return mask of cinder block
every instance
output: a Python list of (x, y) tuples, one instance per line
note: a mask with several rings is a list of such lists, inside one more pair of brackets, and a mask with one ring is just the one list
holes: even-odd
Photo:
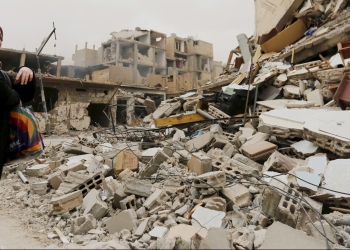
[[(280, 202), (282, 195), (277, 192), (270, 187), (266, 187), (263, 193), (262, 204), (262, 210), (264, 214), (273, 218), (276, 218), (277, 208)], [(272, 179), (269, 183), (271, 187), (272, 186), (279, 189), (284, 190), (285, 186), (284, 184), (274, 179)]]
[(239, 227), (232, 235), (232, 249), (253, 249), (254, 238), (255, 236), (253, 230), (250, 229), (246, 227)]
[(204, 174), (212, 171), (212, 161), (210, 157), (203, 152), (196, 152), (198, 153), (193, 153), (190, 160), (187, 165), (189, 169), (190, 170), (194, 172), (198, 175)]
[(53, 215), (63, 214), (79, 206), (83, 203), (83, 198), (82, 193), (81, 191), (78, 191), (57, 197), (53, 197), (50, 202), (53, 206)]
[(31, 184), (31, 188), (36, 194), (43, 195), (47, 193), (48, 187), (48, 181), (43, 181), (41, 182), (33, 183)]
[[(238, 206), (239, 207), (246, 207), (251, 205), (252, 203), (251, 199), (251, 195), (248, 188), (247, 188), (241, 184), (236, 184), (230, 187), (226, 187), (221, 190), (221, 193), (226, 200), (227, 203), (231, 203)], [(227, 208), (231, 210), (232, 205)]]
[(210, 132), (208, 132), (191, 140), (186, 143), (186, 148), (190, 151), (192, 152), (200, 150), (209, 145), (214, 137), (214, 134)]
[[(295, 228), (296, 225), (300, 207), (297, 201), (292, 199), (291, 198), (286, 196), (282, 196), (276, 211), (276, 219), (281, 222), (293, 228)], [(296, 195), (294, 190), (291, 188), (286, 187), (284, 190), (285, 191), (289, 194), (293, 196)]]
[(75, 234), (76, 235), (82, 235), (86, 234), (89, 230), (94, 229), (96, 226), (96, 219), (90, 214), (83, 216), (74, 219), (71, 227), (71, 233)]
[(124, 210), (132, 209), (136, 211), (137, 210), (136, 205), (136, 199), (135, 195), (130, 195), (132, 196), (128, 196), (119, 202), (120, 206), (121, 209)]
[(196, 177), (193, 181), (193, 187), (197, 189), (200, 194), (204, 195), (208, 195), (213, 194), (220, 190), (226, 186), (226, 176), (225, 172), (221, 171), (216, 171), (214, 172), (210, 172)]

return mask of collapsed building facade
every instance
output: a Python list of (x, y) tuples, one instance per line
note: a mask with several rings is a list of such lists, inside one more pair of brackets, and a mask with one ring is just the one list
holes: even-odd
[[(350, 9), (345, 0), (318, 1), (284, 0), (278, 6), (267, 0), (255, 1), (257, 21), (255, 34), (249, 38), (244, 34), (236, 36), (240, 47), (232, 49), (225, 72), (194, 91), (162, 101), (158, 107), (148, 104), (147, 116), (128, 125), (115, 124), (107, 129), (100, 128), (65, 138), (48, 138), (46, 151), (39, 159), (17, 164), (9, 164), (4, 168), (5, 178), (1, 183), (0, 206), (6, 206), (9, 216), (20, 217), (30, 232), (40, 232), (37, 236), (51, 248), (62, 249), (79, 248), (130, 249), (346, 249), (350, 247), (349, 213), (350, 209), (349, 176), (350, 156), (350, 136), (348, 129), (350, 114), (350, 86), (347, 26)], [(181, 53), (174, 57), (187, 61), (184, 40), (173, 36)], [(147, 106), (141, 95), (126, 92), (118, 92), (117, 96), (132, 96), (136, 102)], [(203, 65), (210, 64), (210, 58), (203, 55)], [(174, 59), (174, 67), (185, 67)], [(34, 215), (39, 218), (28, 222)], [(172, 63), (172, 56), (165, 59)], [(150, 70), (157, 70), (154, 63)], [(233, 54), (237, 54), (231, 65)], [(266, 13), (274, 13), (273, 18)]]

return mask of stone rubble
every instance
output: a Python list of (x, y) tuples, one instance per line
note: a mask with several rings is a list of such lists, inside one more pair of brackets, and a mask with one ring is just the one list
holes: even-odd
[[(321, 1), (296, 0), (302, 8), (294, 10), (295, 18), (312, 23), (313, 27), (291, 43), (276, 51), (269, 51), (266, 43), (284, 35), (292, 24), (285, 21), (282, 32), (276, 29), (259, 37), (260, 42), (239, 35), (242, 58), (251, 58), (252, 64), (245, 63), (238, 68), (228, 68), (221, 77), (205, 85), (206, 93), (199, 88), (197, 93), (180, 96), (164, 101), (157, 107), (153, 101), (134, 95), (138, 104), (146, 106), (148, 115), (131, 126), (120, 125), (112, 129), (95, 128), (81, 132), (71, 131), (65, 139), (60, 131), (60, 140), (52, 135), (46, 138), (45, 152), (38, 160), (5, 165), (0, 187), (0, 209), (19, 219), (25, 227), (47, 245), (48, 249), (252, 249), (291, 248), (295, 249), (350, 248), (350, 242), (350, 169), (350, 136), (348, 126), (350, 122), (350, 85), (345, 82), (350, 66), (341, 49), (342, 69), (331, 65), (329, 60), (336, 52), (319, 46), (321, 40), (336, 47), (328, 29), (337, 38), (336, 30), (350, 31), (347, 20), (350, 15), (350, 9), (343, 0)], [(30, 183), (22, 183), (16, 171), (21, 171)], [(211, 87), (220, 86), (222, 92), (210, 94)], [(247, 93), (257, 97), (253, 102), (247, 98)]]

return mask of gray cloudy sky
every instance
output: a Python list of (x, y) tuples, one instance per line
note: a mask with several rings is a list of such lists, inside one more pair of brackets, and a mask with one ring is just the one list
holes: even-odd
[[(41, 53), (58, 55), (66, 57), (62, 64), (72, 64), (71, 56), (75, 50), (75, 45), (82, 49), (87, 41), (89, 49), (95, 44), (97, 49), (103, 42), (108, 40), (112, 31), (119, 31), (123, 29), (128, 29), (132, 30), (136, 27), (155, 30), (169, 35), (175, 33), (181, 37), (191, 36), (214, 44), (214, 60), (226, 62), (228, 57), (229, 51), (238, 45), (236, 36), (241, 33), (245, 33), (249, 37), (254, 33), (254, 0), (248, 0), (111, 0), (0, 0), (1, 20), (0, 26), (4, 29), (4, 38), (3, 47), (21, 50), (23, 46), (27, 51), (35, 51), (35, 48), (39, 47), (42, 41), (52, 30), (52, 22), (54, 22), (57, 29), (57, 41), (52, 38)], [(57, 47), (53, 48), (56, 41)]]

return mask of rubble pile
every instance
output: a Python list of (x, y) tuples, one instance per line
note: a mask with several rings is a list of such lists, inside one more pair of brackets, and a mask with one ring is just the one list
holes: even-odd
[[(346, 1), (339, 0), (323, 1), (295, 0), (274, 30), (249, 39), (244, 35), (238, 36), (242, 58), (240, 67), (232, 66), (218, 79), (201, 87), (198, 92), (192, 92), (164, 101), (157, 108), (153, 101), (134, 94), (135, 102), (146, 107), (148, 115), (130, 125), (117, 125), (111, 129), (96, 129), (93, 134), (84, 133), (56, 144), (48, 144), (42, 157), (33, 161), (5, 166), (4, 179), (0, 183), (0, 206), (11, 215), (19, 217), (31, 232), (39, 233), (49, 248), (170, 249), (333, 249), (350, 247), (350, 183), (350, 134), (347, 128), (350, 123), (350, 103), (349, 66), (346, 43), (349, 9)], [(343, 32), (341, 40), (335, 38), (340, 26)], [(215, 87), (223, 88), (218, 94), (209, 90)]]

